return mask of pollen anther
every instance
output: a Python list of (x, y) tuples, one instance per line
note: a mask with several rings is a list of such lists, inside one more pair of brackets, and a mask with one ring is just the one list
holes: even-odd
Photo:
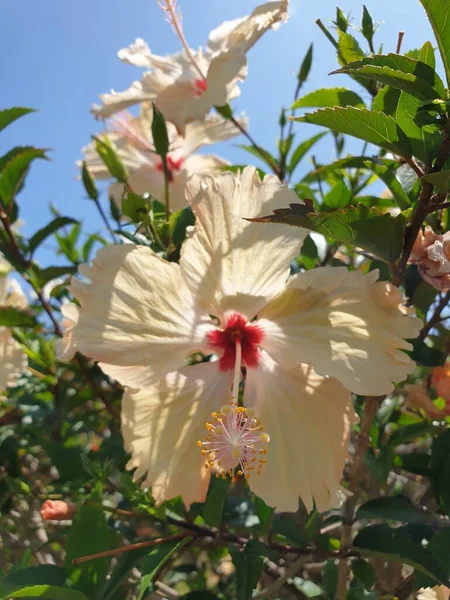
[(255, 415), (254, 410), (232, 404), (224, 407), (218, 412), (211, 413), (212, 419), (207, 424), (208, 433), (204, 441), (197, 443), (207, 461), (206, 466), (216, 469), (216, 476), (224, 478), (229, 475), (234, 482), (237, 475), (241, 475), (248, 478), (252, 469), (259, 473), (266, 462), (265, 457), (268, 451), (266, 446), (269, 441), (268, 433), (261, 433), (261, 427), (259, 419)]

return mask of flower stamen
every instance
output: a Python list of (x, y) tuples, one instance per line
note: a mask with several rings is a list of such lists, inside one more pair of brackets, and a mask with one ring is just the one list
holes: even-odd
[(223, 406), (220, 411), (211, 414), (211, 420), (206, 423), (207, 435), (204, 441), (198, 441), (197, 444), (206, 459), (205, 467), (215, 469), (217, 477), (225, 478), (229, 475), (235, 482), (237, 476), (242, 475), (248, 479), (253, 471), (260, 475), (263, 466), (266, 462), (265, 457), (267, 453), (268, 434), (263, 431), (263, 427), (252, 409), (237, 406), (233, 401), (231, 404)]

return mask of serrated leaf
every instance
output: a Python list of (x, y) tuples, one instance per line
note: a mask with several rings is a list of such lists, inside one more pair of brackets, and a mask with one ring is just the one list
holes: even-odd
[(339, 37), (338, 46), (338, 59), (340, 64), (344, 65), (348, 63), (356, 61), (364, 57), (364, 53), (355, 37), (345, 31), (339, 30), (338, 33)]
[(447, 3), (434, 0), (420, 0), (427, 14), (430, 23), (433, 29), (439, 49), (444, 66), (448, 85), (450, 86), (450, 29), (448, 25), (450, 20), (450, 7)]
[(424, 80), (413, 74), (395, 70), (388, 67), (382, 67), (362, 64), (360, 67), (352, 67), (352, 63), (330, 73), (333, 74), (351, 74), (361, 78), (372, 80), (405, 91), (414, 96), (422, 100), (431, 100), (440, 96), (438, 92)]
[(228, 491), (231, 481), (231, 480), (228, 476), (226, 479), (211, 477), (205, 502), (203, 510), (203, 517), (206, 523), (211, 527), (220, 527), (221, 524)]
[(402, 247), (406, 220), (402, 214), (396, 217), (373, 208), (370, 208), (360, 204), (326, 212), (314, 213), (305, 205), (299, 204), (292, 204), (290, 208), (274, 210), (274, 214), (250, 220), (260, 222), (275, 222), (305, 228), (322, 234), (326, 237), (344, 243), (359, 247), (376, 255), (387, 262), (394, 262), (400, 255)]
[(43, 241), (61, 228), (67, 225), (72, 224), (78, 223), (78, 220), (68, 217), (57, 217), (44, 227), (35, 233), (29, 240), (28, 246), (30, 254), (33, 254), (38, 247)]
[(0, 184), (0, 201), (4, 208), (9, 208), (15, 197), (22, 187), (29, 168), (32, 162), (36, 159), (46, 159), (45, 150), (31, 147), (26, 147), (19, 149), (14, 149), (1, 159)]
[(38, 324), (36, 319), (30, 312), (18, 309), (19, 308), (4, 306), (0, 306), (0, 326), (12, 327), (35, 328)]
[(429, 521), (431, 516), (419, 507), (413, 505), (411, 501), (405, 497), (385, 496), (386, 497), (375, 498), (368, 501), (359, 507), (355, 516), (356, 519), (381, 519), (406, 522), (413, 521)]
[[(381, 73), (384, 68), (397, 73), (397, 83), (404, 81), (414, 81), (411, 79), (401, 79), (401, 74), (406, 75), (411, 75), (420, 81), (416, 84), (419, 90), (420, 82), (423, 84), (421, 93), (426, 101), (428, 94), (430, 99), (439, 97), (446, 99), (445, 88), (441, 79), (435, 71), (433, 67), (420, 60), (415, 59), (411, 57), (393, 53), (387, 54), (378, 54), (364, 57), (353, 62), (349, 62), (340, 69), (332, 73), (343, 73), (356, 75), (360, 77), (369, 77), (369, 71), (361, 71), (359, 70), (374, 67), (381, 70), (374, 73)], [(390, 83), (376, 79), (382, 83)]]
[(370, 556), (372, 555), (388, 561), (400, 562), (408, 564), (438, 582), (444, 585), (450, 585), (445, 572), (435, 560), (431, 554), (423, 548), (420, 542), (414, 540), (408, 527), (392, 528), (385, 524), (380, 525), (375, 525), (362, 529), (357, 535), (353, 543), (354, 548)]
[(353, 107), (324, 108), (313, 113), (309, 113), (301, 117), (294, 117), (295, 121), (310, 123), (328, 128), (343, 134), (348, 134), (391, 151), (405, 157), (411, 157), (411, 150), (409, 142), (403, 131), (397, 125), (394, 118), (383, 113)]
[(170, 559), (175, 552), (189, 542), (192, 538), (186, 537), (184, 540), (172, 541), (163, 542), (150, 551), (146, 558), (144, 560), (141, 569), (141, 578), (139, 588), (138, 600), (142, 600), (148, 589), (151, 584), (160, 570)]
[(401, 91), (398, 89), (385, 85), (379, 90), (373, 100), (372, 105), (372, 110), (382, 112), (388, 115), (395, 116)]
[(112, 176), (122, 183), (126, 183), (128, 176), (128, 171), (118, 155), (117, 151), (113, 144), (109, 139), (107, 135), (103, 135), (101, 138), (93, 136), (96, 151), (102, 161)]
[(36, 112), (35, 109), (28, 108), (24, 107), (13, 107), (1, 110), (0, 111), (0, 132), (15, 121), (23, 116), (32, 112)]
[(257, 540), (252, 539), (248, 541), (243, 550), (238, 549), (230, 546), (229, 551), (236, 570), (237, 591), (236, 600), (250, 600), (262, 572), (264, 558), (266, 555), (266, 549), (264, 545)]
[(89, 198), (95, 201), (98, 199), (98, 191), (96, 187), (95, 181), (88, 168), (86, 161), (83, 161), (82, 166), (82, 179), (85, 190)]
[(299, 144), (293, 152), (291, 156), (290, 162), (287, 169), (288, 173), (292, 174), (302, 159), (311, 148), (321, 139), (328, 133), (326, 132), (322, 132), (315, 135)]
[(34, 586), (23, 588), (12, 593), (2, 599), (3, 600), (8, 600), (11, 598), (43, 598), (46, 600), (89, 600), (87, 596), (80, 592), (69, 588), (46, 585), (40, 585), (38, 586)]
[(299, 108), (310, 107), (323, 107), (346, 106), (365, 107), (365, 104), (359, 95), (352, 91), (341, 87), (334, 88), (323, 88), (312, 92), (299, 99), (292, 105), (291, 109), (295, 110)]
[(374, 25), (372, 17), (369, 12), (365, 5), (363, 5), (363, 8), (361, 24), (361, 31), (363, 35), (368, 42), (371, 49), (372, 49), (373, 38), (375, 31)]

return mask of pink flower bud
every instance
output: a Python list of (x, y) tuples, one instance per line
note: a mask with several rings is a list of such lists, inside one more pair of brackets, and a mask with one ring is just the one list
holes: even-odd
[(72, 503), (68, 503), (63, 501), (58, 501), (46, 500), (43, 504), (40, 510), (41, 517), (45, 520), (67, 520), (71, 519), (74, 514), (76, 510), (76, 505)]
[(450, 361), (441, 367), (435, 367), (432, 372), (432, 383), (438, 395), (443, 398), (446, 402), (450, 402)]

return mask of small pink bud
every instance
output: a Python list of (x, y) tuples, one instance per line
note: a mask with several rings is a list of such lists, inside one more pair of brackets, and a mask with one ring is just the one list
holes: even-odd
[(76, 510), (76, 505), (72, 503), (68, 503), (63, 501), (58, 501), (46, 500), (43, 504), (40, 510), (41, 517), (45, 520), (67, 520), (71, 519), (74, 514)]

